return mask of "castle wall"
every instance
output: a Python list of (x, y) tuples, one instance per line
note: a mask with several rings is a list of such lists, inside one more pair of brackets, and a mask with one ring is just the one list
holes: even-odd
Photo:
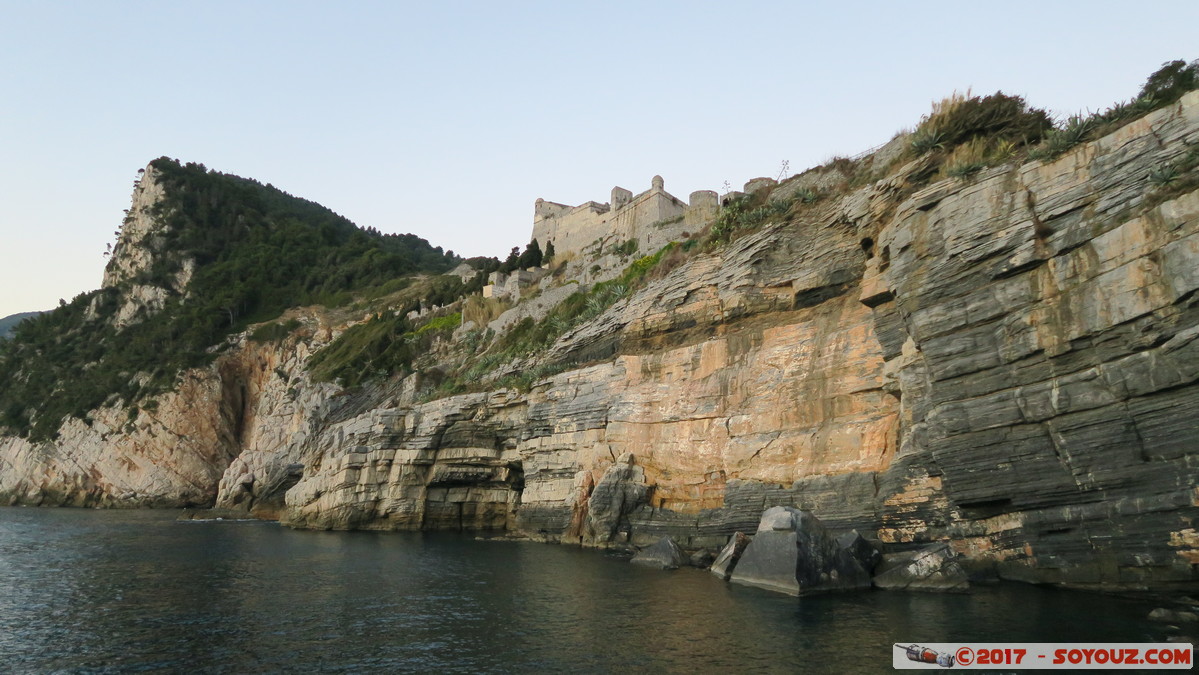
[(654, 250), (679, 237), (687, 205), (665, 191), (660, 177), (655, 177), (652, 188), (634, 196), (628, 191), (618, 187), (613, 189), (612, 196), (617, 207), (591, 202), (572, 208), (538, 199), (535, 209), (533, 236), (544, 251), (551, 240), (556, 253), (579, 252), (600, 239), (619, 242), (637, 238), (643, 250)]

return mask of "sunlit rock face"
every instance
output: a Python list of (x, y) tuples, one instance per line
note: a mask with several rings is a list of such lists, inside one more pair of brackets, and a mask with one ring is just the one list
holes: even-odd
[[(166, 237), (168, 228), (161, 211), (167, 188), (161, 180), (160, 172), (151, 164), (142, 171), (135, 185), (130, 208), (127, 212), (104, 274), (102, 288), (119, 290), (120, 305), (112, 320), (116, 328), (122, 328), (162, 309), (168, 298), (183, 295), (195, 269), (195, 261), (189, 258), (180, 258), (167, 244)], [(159, 265), (172, 271), (164, 277), (155, 278), (155, 268)]]
[[(1199, 365), (1199, 319), (1192, 301), (1199, 282), (1199, 195), (1190, 193), (1145, 206), (1149, 169), (1174, 161), (1197, 139), (1199, 95), (1052, 161), (991, 169), (971, 181), (946, 180), (905, 196), (900, 177), (850, 193), (805, 222), (761, 230), (678, 269), (557, 342), (549, 357), (588, 357), (596, 364), (547, 378), (526, 395), (456, 397), (399, 411), (449, 430), (467, 417), (487, 440), (472, 454), (439, 441), (436, 427), (389, 438), (415, 458), (361, 444), (340, 463), (311, 470), (288, 495), (289, 523), (325, 527), (505, 526), (535, 537), (594, 545), (648, 545), (667, 535), (689, 547), (720, 547), (736, 529), (751, 530), (765, 507), (785, 505), (811, 510), (833, 529), (856, 528), (899, 550), (947, 540), (970, 568), (1033, 581), (1107, 588), (1161, 588), (1194, 583), (1197, 414)], [(468, 465), (479, 473), (447, 493), (435, 475)]]
[(1156, 199), (1149, 174), (1199, 145), (1199, 92), (1052, 161), (990, 168), (969, 180), (946, 179), (915, 190), (905, 187), (924, 167), (919, 159), (880, 181), (822, 202), (790, 224), (763, 227), (650, 282), (522, 365), (567, 361), (584, 364), (540, 380), (527, 392), (500, 390), (419, 402), (404, 383), (388, 396), (344, 393), (308, 380), (303, 363), (336, 329), (312, 319), (303, 336), (269, 347), (244, 344), (209, 369), (188, 374), (177, 392), (126, 424), (127, 410), (102, 411), (90, 427), (70, 421), (58, 443), (39, 447), (7, 438), (0, 447), (0, 495), (14, 502), (176, 504), (200, 500), (309, 528), (497, 530), (550, 541), (598, 546), (647, 546), (668, 535), (685, 550), (721, 548), (735, 531), (754, 532), (765, 508), (784, 505), (810, 511), (833, 533), (854, 529), (895, 553), (945, 541), (970, 573), (1103, 589), (1192, 588), (1196, 585), (1199, 448), (1199, 192)]

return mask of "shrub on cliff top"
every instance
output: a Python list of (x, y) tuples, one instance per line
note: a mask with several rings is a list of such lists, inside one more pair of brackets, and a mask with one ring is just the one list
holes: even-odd
[(1027, 145), (1037, 142), (1052, 128), (1052, 120), (1045, 110), (1030, 107), (1021, 96), (1010, 96), (1000, 91), (985, 97), (979, 97), (956, 93), (934, 105), (931, 113), (924, 117), (912, 136), (911, 148), (917, 155), (936, 150), (949, 150), (978, 138), (984, 138), (993, 143), (1004, 141)]
[(1055, 158), (1081, 143), (1099, 138), (1153, 111), (1174, 103), (1188, 92), (1199, 88), (1199, 61), (1194, 61), (1189, 64), (1181, 60), (1169, 61), (1148, 77), (1137, 96), (1130, 101), (1117, 103), (1101, 112), (1085, 115), (1079, 114), (1069, 116), (1046, 135), (1043, 142), (1029, 153), (1030, 158), (1045, 160)]
[(1199, 88), (1199, 60), (1193, 61), (1189, 64), (1182, 60), (1175, 60), (1166, 63), (1158, 70), (1149, 76), (1138, 95), (1138, 100), (1151, 100), (1159, 107), (1175, 102), (1188, 92)]

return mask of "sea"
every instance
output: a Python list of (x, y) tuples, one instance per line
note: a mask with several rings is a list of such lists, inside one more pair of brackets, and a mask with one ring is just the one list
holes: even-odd
[(1155, 604), (1142, 600), (1006, 583), (978, 586), (968, 595), (870, 591), (796, 598), (728, 583), (693, 567), (665, 572), (631, 564), (627, 556), (569, 546), (505, 540), (480, 540), (468, 534), (295, 531), (266, 521), (177, 521), (178, 512), (0, 507), (0, 673), (888, 673), (896, 646), (929, 642), (1163, 642), (1169, 627), (1146, 619)]

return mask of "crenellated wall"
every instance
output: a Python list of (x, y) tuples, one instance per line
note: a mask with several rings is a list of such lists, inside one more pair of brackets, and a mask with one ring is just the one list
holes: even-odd
[(665, 191), (662, 178), (655, 176), (650, 189), (636, 195), (620, 187), (613, 188), (610, 203), (589, 202), (573, 207), (538, 199), (535, 205), (533, 234), (543, 251), (551, 241), (556, 253), (579, 252), (601, 239), (622, 243), (631, 239), (639, 241), (643, 250), (654, 250), (672, 240), (678, 239), (684, 228), (684, 215), (690, 207)]

